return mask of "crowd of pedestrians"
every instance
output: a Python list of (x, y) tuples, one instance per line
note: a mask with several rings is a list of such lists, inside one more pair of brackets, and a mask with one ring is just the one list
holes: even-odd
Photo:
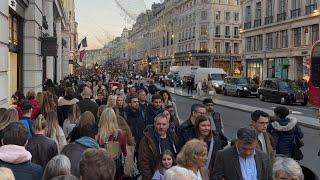
[(301, 168), (296, 160), (300, 160), (304, 157), (300, 149), (303, 145), (303, 134), (297, 123), (296, 119), (287, 117), (289, 113), (288, 109), (284, 107), (275, 107), (275, 117), (270, 118), (268, 114), (258, 110), (251, 114), (251, 124), (237, 130), (237, 137), (229, 140), (225, 135), (224, 125), (221, 114), (215, 111), (214, 104), (211, 98), (204, 99), (201, 104), (193, 104), (190, 108), (189, 119), (180, 119), (176, 103), (167, 90), (159, 90), (151, 80), (148, 87), (141, 83), (135, 83), (130, 80), (120, 82), (113, 76), (104, 72), (85, 70), (65, 78), (57, 85), (50, 80), (45, 81), (43, 92), (30, 91), (25, 95), (17, 91), (12, 97), (12, 104), (7, 108), (0, 109), (0, 136), (1, 140), (0, 155), (0, 178), (23, 180), (75, 179), (90, 180), (132, 179), (153, 180), (190, 179), (195, 180), (220, 179), (231, 180), (250, 180), (293, 179), (302, 180), (304, 176)]

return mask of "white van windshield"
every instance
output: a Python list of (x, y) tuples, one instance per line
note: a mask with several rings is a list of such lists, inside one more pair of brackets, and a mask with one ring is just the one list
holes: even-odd
[(224, 74), (210, 74), (211, 78), (211, 80), (223, 81), (224, 79)]

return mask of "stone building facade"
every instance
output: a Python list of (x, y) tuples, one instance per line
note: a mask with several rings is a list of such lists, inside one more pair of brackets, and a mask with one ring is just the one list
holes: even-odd
[(257, 76), (261, 80), (267, 78), (298, 79), (308, 79), (308, 68), (309, 60), (312, 44), (319, 39), (319, 27), (320, 21), (319, 0), (244, 0), (241, 4), (242, 8), (243, 24), (242, 36), (243, 40), (244, 54), (243, 66), (245, 75), (251, 77)]
[[(239, 35), (240, 23), (240, 3), (236, 0), (165, 0), (163, 3), (153, 4), (150, 10), (140, 15), (133, 27), (129, 32), (129, 41), (137, 45), (139, 41), (143, 41), (144, 45), (138, 45), (129, 54), (129, 59), (136, 59), (138, 70), (144, 70), (141, 66), (148, 67), (144, 69), (150, 69), (157, 73), (161, 73), (168, 72), (171, 65), (197, 65), (203, 67), (222, 67), (227, 73), (232, 68), (239, 76), (241, 67), (241, 50), (242, 43)], [(140, 52), (140, 56), (138, 59), (136, 53)]]
[[(0, 84), (2, 85), (0, 89), (0, 107), (7, 107), (10, 102), (10, 97), (15, 91), (19, 90), (26, 94), (28, 90), (41, 91), (44, 78), (49, 78), (53, 80), (58, 81), (66, 75), (69, 74), (69, 70), (63, 70), (63, 66), (69, 62), (70, 57), (64, 56), (65, 49), (71, 43), (69, 35), (63, 36), (63, 31), (70, 31), (66, 19), (65, 9), (62, 0), (2, 0), (0, 3), (0, 57)], [(46, 36), (57, 40), (57, 52), (56, 56), (42, 56), (41, 51), (42, 41)]]

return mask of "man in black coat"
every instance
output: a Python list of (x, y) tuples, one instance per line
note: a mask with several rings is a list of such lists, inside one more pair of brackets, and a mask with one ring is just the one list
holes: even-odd
[(180, 147), (182, 147), (187, 141), (191, 139), (196, 138), (194, 124), (195, 126), (195, 121), (198, 116), (207, 114), (206, 107), (202, 104), (193, 104), (191, 108), (191, 111), (189, 119), (183, 122), (180, 126), (178, 130), (178, 135), (180, 138)]
[(161, 96), (157, 94), (152, 96), (152, 103), (147, 106), (146, 111), (146, 125), (150, 125), (154, 124), (154, 119), (158, 114), (163, 112), (164, 111), (162, 107), (163, 105), (163, 101)]
[(145, 128), (145, 114), (143, 110), (139, 107), (139, 102), (138, 97), (134, 96), (130, 96), (128, 100), (128, 105), (125, 109), (123, 115), (126, 120), (126, 121), (130, 128), (133, 136), (136, 142), (136, 147), (138, 147), (141, 140), (144, 134), (143, 135), (143, 131)]
[(86, 111), (88, 111), (92, 112), (96, 119), (97, 121), (97, 112), (99, 107), (97, 103), (96, 103), (90, 99), (92, 95), (92, 92), (90, 88), (86, 87), (85, 87), (82, 92), (81, 95), (83, 99), (81, 100), (77, 103), (82, 114), (83, 113)]

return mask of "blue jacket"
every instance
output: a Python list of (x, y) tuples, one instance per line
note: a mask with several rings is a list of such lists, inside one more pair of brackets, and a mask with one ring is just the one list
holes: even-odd
[(268, 131), (272, 136), (275, 142), (276, 146), (276, 154), (280, 154), (284, 155), (288, 157), (292, 157), (292, 154), (294, 142), (294, 138), (296, 137), (300, 139), (304, 138), (303, 137), (303, 132), (302, 134), (301, 130), (297, 124), (297, 119), (292, 117), (291, 117), (284, 119), (279, 120), (281, 121), (276, 121), (270, 124), (268, 128)]
[(32, 137), (32, 128), (31, 130), (32, 126), (32, 122), (29, 117), (22, 117), (19, 122), (23, 124), (26, 128), (28, 132), (28, 139), (29, 141)]

